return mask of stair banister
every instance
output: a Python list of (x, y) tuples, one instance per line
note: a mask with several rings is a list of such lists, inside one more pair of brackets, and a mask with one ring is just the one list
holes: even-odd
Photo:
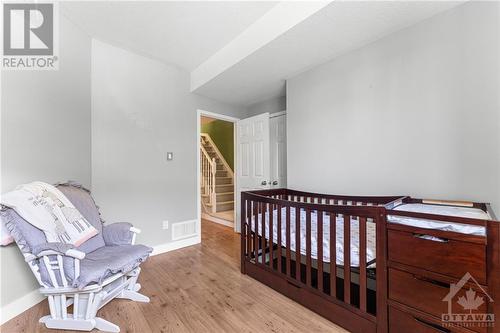
[(202, 186), (204, 195), (208, 195), (208, 202), (211, 206), (212, 213), (216, 211), (216, 203), (215, 180), (217, 168), (215, 158), (210, 158), (210, 157), (205, 148), (201, 144), (200, 149), (201, 153), (200, 154), (202, 168), (201, 172), (202, 180), (200, 186)]
[(211, 169), (212, 169), (211, 172), (212, 172), (211, 177), (213, 186), (212, 187), (212, 191), (210, 195), (212, 196), (212, 201), (211, 199), (212, 205), (212, 212), (216, 212), (216, 194), (215, 190), (216, 178), (217, 167), (215, 158), (212, 158)]
[(209, 135), (205, 133), (201, 133), (200, 135), (203, 141), (204, 140), (205, 140), (210, 143), (211, 146), (214, 150), (216, 154), (220, 159), (226, 170), (230, 176), (230, 177), (234, 177), (234, 173), (232, 169), (227, 162), (224, 157), (219, 150), (217, 146)]

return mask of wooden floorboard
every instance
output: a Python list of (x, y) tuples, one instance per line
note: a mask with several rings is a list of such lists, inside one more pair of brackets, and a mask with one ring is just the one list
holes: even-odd
[[(240, 273), (239, 265), (240, 257), (240, 237), (232, 229), (215, 223), (202, 221), (202, 244), (152, 257), (142, 265), (142, 272), (139, 281), (143, 287), (140, 291), (151, 298), (151, 303), (139, 303), (126, 300), (114, 300), (99, 311), (97, 315), (120, 326), (122, 332), (306, 332), (347, 332), (339, 327), (253, 279)], [(49, 313), (47, 302), (44, 301), (0, 327), (1, 333), (20, 332), (63, 332), (46, 329), (44, 325), (37, 323), (40, 317)]]

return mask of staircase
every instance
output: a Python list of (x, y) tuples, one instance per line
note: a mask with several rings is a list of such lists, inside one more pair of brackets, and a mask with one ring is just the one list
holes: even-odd
[(226, 161), (208, 134), (202, 133), (200, 136), (201, 143), (200, 148), (201, 183), (202, 205), (207, 213), (216, 213), (234, 210), (234, 174)]

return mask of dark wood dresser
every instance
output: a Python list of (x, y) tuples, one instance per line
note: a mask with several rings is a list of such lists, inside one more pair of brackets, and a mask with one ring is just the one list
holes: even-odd
[[(487, 294), (486, 255), (486, 241), (484, 237), (435, 230), (423, 229), (397, 224), (388, 223), (388, 289), (389, 333), (425, 333), (474, 332), (485, 333), (489, 330), (476, 323), (466, 327), (455, 325), (443, 327), (442, 315), (450, 313), (458, 313), (471, 314), (469, 310), (457, 303), (459, 299), (472, 301), (468, 304), (475, 308), (473, 313), (487, 313), (489, 298)], [(481, 297), (483, 302), (478, 301)], [(466, 275), (467, 279), (462, 279)]]

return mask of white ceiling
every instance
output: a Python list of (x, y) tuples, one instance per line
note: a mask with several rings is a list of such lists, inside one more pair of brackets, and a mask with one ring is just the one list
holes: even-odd
[(283, 96), (285, 92), (285, 80), (317, 65), (388, 35), (460, 4), (462, 2), (428, 1), (334, 1), (326, 7), (251, 54), (238, 63), (195, 90), (196, 93), (234, 104), (247, 105), (278, 96)]
[(266, 12), (278, 3), (277, 2), (227, 1), (98, 1), (89, 2), (81, 1), (76, 2), (69, 1), (61, 3), (61, 12), (93, 37), (162, 61), (170, 64), (174, 64), (190, 71), (232, 40)]
[[(196, 85), (194, 92), (221, 101), (238, 105), (248, 105), (285, 94), (285, 80), (315, 66), (458, 5), (463, 1), (334, 1), (323, 8), (321, 4), (305, 19), (288, 13), (281, 8), (294, 6), (276, 2), (256, 1), (201, 1), (197, 2), (181, 1), (96, 1), (92, 2), (62, 2), (60, 11), (95, 38), (158, 60), (184, 68), (194, 74), (201, 69), (206, 73), (213, 73), (200, 86)], [(240, 53), (236, 62), (211, 61), (224, 50), (236, 50)], [(260, 45), (257, 49), (245, 46), (240, 36), (248, 35), (250, 31), (260, 31), (261, 43), (252, 38), (253, 45)], [(269, 28), (273, 25), (284, 31), (269, 39)], [(287, 28), (283, 29), (286, 19), (293, 21)], [(222, 60), (231, 58), (225, 55)]]

